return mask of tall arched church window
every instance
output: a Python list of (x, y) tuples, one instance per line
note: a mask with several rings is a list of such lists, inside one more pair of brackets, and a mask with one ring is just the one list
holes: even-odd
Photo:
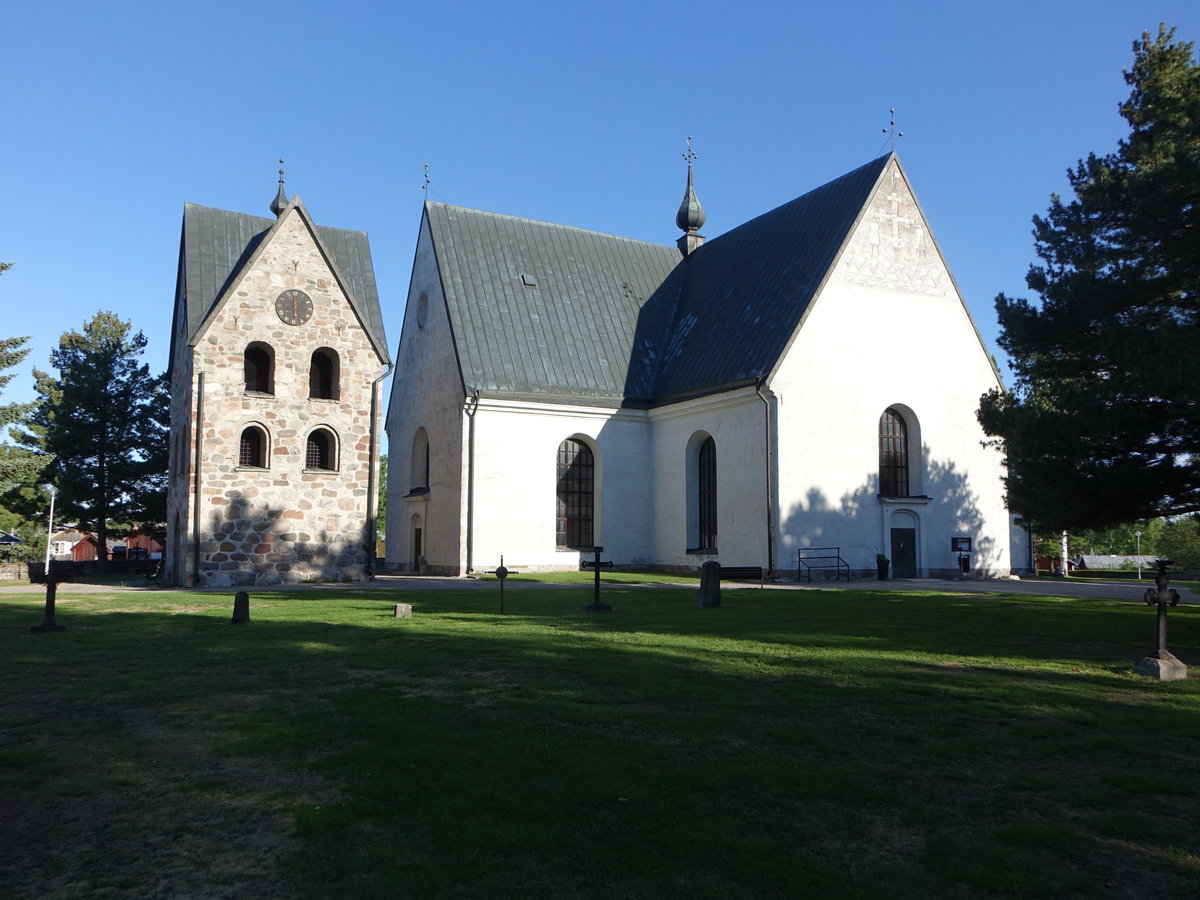
[(274, 395), (273, 369), (274, 365), (274, 352), (270, 346), (261, 342), (255, 342), (248, 345), (244, 353), (244, 370), (245, 392)]
[(265, 431), (260, 427), (253, 424), (243, 429), (240, 435), (238, 465), (242, 467), (257, 468), (266, 468), (267, 452), (267, 437)]
[(699, 542), (698, 549), (702, 551), (715, 551), (717, 544), (717, 476), (715, 442), (710, 435), (700, 446), (698, 461), (698, 484)]
[(336, 443), (333, 433), (324, 428), (318, 428), (311, 432), (307, 438), (306, 449), (305, 468), (311, 470), (333, 471), (337, 470), (336, 457)]
[(557, 461), (557, 498), (556, 545), (567, 550), (594, 547), (594, 456), (587, 444), (575, 439), (567, 439), (559, 445)]
[(427, 432), (421, 426), (414, 435), (410, 465), (411, 470), (410, 481), (410, 491), (429, 487), (429, 442)]
[(879, 424), (879, 492), (882, 496), (899, 497), (909, 496), (910, 485), (908, 445), (908, 430), (904, 419), (894, 408), (888, 408), (881, 417)]
[(309, 375), (310, 391), (309, 395), (311, 399), (337, 400), (339, 395), (339, 358), (337, 352), (326, 347), (317, 349), (312, 355)]

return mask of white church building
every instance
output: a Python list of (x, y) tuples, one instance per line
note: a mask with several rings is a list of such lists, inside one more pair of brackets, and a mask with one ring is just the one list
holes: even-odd
[(521, 570), (577, 569), (597, 545), (616, 566), (692, 569), (711, 559), (727, 566), (759, 566), (776, 577), (810, 573), (801, 557), (839, 556), (856, 575), (876, 572), (877, 555), (889, 558), (893, 577), (1005, 574), (1025, 564), (1028, 543), (1003, 504), (1003, 460), (985, 441), (975, 414), (981, 395), (1000, 381), (896, 155), (889, 153), (707, 242), (699, 232), (705, 220), (690, 177), (676, 222), (684, 234), (674, 247), (430, 201), (424, 207), (386, 423), (389, 447), (387, 563), (392, 570), (464, 575), (504, 565)]

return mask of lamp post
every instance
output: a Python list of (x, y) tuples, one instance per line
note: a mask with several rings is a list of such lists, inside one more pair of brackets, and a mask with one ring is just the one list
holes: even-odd
[(50, 539), (53, 532), (53, 516), (54, 502), (57, 492), (57, 487), (48, 484), (47, 489), (50, 495), (50, 509), (48, 527), (47, 547), (45, 557), (45, 571), (46, 595), (44, 617), (42, 625), (31, 627), (30, 631), (36, 633), (52, 633), (65, 631), (65, 627), (56, 623), (56, 592), (57, 584), (51, 571)]
[(1142, 570), (1140, 546), (1140, 541), (1142, 534), (1140, 531), (1135, 531), (1135, 534), (1137, 542), (1137, 563), (1138, 579), (1142, 580)]
[(54, 507), (57, 490), (56, 486), (51, 484), (46, 486), (50, 497), (47, 539), (44, 562), (44, 571), (48, 576), (49, 573), (51, 558), (51, 540), (53, 532), (53, 527)]

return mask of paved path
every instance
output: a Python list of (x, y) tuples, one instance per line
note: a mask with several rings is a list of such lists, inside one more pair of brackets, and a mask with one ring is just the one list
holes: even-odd
[[(1073, 578), (1028, 580), (1001, 579), (991, 580), (892, 579), (883, 582), (863, 579), (809, 583), (782, 582), (766, 585), (771, 590), (909, 590), (957, 593), (995, 593), (1119, 599), (1141, 602), (1146, 589), (1154, 587), (1150, 579), (1138, 584), (1087, 581)], [(249, 588), (253, 592), (284, 590), (358, 590), (385, 591), (400, 594), (412, 591), (445, 590), (497, 590), (496, 581), (471, 578), (400, 575), (380, 575), (374, 581), (348, 584), (297, 584)], [(57, 593), (60, 598), (74, 594), (109, 592), (156, 592), (173, 590), (139, 585), (135, 582), (127, 585), (61, 583)], [(591, 582), (570, 585), (515, 580), (507, 582), (507, 591), (572, 588), (590, 590)], [(33, 593), (45, 595), (44, 585), (0, 582), (0, 594)], [(1180, 588), (1181, 604), (1200, 604), (1200, 596), (1189, 588)], [(722, 589), (757, 589), (758, 585), (725, 582)], [(208, 592), (234, 594), (239, 588), (204, 588)], [(653, 588), (677, 586), (657, 583), (647, 586)]]
[[(1153, 580), (1145, 580), (1140, 584), (1072, 579), (1043, 579), (1036, 580), (990, 579), (949, 580), (931, 579), (894, 579), (882, 582), (864, 580), (838, 583), (841, 589), (878, 590), (929, 590), (956, 593), (994, 593), (1114, 599), (1125, 599), (1142, 602), (1146, 590), (1155, 586)], [(1181, 603), (1190, 604), (1200, 603), (1200, 597), (1189, 588), (1179, 588)], [(831, 582), (820, 587), (834, 587)]]

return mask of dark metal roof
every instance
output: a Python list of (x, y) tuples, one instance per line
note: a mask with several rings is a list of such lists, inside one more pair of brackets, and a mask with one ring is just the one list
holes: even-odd
[(678, 306), (667, 358), (662, 361), (656, 386), (656, 400), (663, 402), (750, 382), (769, 373), (783, 353), (891, 157), (886, 155), (704, 243), (687, 258), (682, 301)]
[[(180, 275), (186, 307), (188, 343), (193, 341), (200, 327), (260, 245), (277, 220), (187, 203), (184, 212)], [(389, 357), (368, 239), (365, 232), (313, 225), (319, 242), (381, 358), (386, 361)], [(311, 219), (298, 201), (293, 201), (309, 223)]]
[(643, 363), (661, 356), (678, 282), (669, 277), (681, 259), (677, 249), (554, 224), (430, 202), (425, 207), (466, 386), (480, 391), (560, 400), (611, 403), (647, 401), (651, 395), (654, 371)]
[(786, 348), (892, 156), (888, 154), (699, 246), (685, 261), (677, 249), (569, 227), (430, 202), (425, 209), (466, 386), (488, 393), (585, 403), (655, 405), (747, 384), (770, 372)]

